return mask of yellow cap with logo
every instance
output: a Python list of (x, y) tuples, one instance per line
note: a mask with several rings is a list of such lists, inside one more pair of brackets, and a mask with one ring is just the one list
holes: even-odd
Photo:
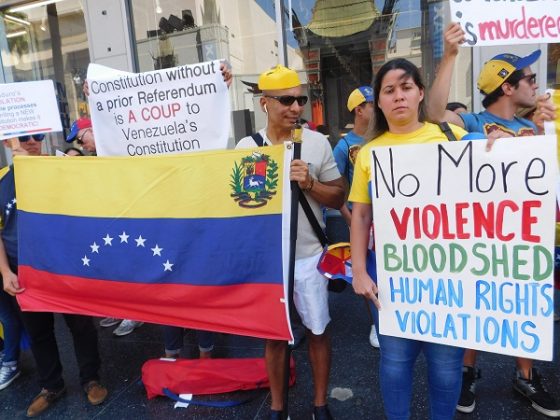
[(373, 89), (369, 86), (361, 86), (361, 87), (354, 89), (351, 93), (348, 98), (347, 105), (348, 110), (351, 112), (359, 105), (365, 102), (373, 102), (374, 100), (373, 93)]
[(541, 50), (536, 50), (527, 56), (522, 57), (512, 54), (501, 54), (494, 57), (485, 63), (479, 75), (477, 86), (480, 91), (485, 95), (489, 95), (497, 89), (517, 70), (521, 70), (534, 64), (539, 58), (541, 54)]
[(293, 70), (283, 66), (279, 65), (264, 72), (259, 76), (258, 83), (258, 88), (261, 90), (279, 90), (293, 88), (301, 85), (301, 82), (296, 72)]

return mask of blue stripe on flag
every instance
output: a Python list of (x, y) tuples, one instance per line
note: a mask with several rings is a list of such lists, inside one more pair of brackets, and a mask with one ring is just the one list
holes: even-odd
[[(139, 283), (156, 283), (202, 285), (227, 285), (247, 283), (282, 283), (281, 214), (219, 219), (146, 219), (81, 217), (30, 213), (18, 210), (19, 242), (19, 264), (54, 273), (94, 279), (121, 281)], [(34, 244), (33, 251), (25, 246), (26, 242)]]

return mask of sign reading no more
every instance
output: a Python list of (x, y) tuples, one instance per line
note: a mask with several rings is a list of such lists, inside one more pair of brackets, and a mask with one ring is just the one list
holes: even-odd
[(552, 360), (553, 296), (555, 197), (557, 174), (556, 139), (553, 135), (498, 140), (490, 153), (485, 151), (485, 142), (472, 141), (376, 148), (372, 150), (372, 186), (379, 294), (382, 309), (380, 313), (380, 333), (480, 350), (545, 360)]

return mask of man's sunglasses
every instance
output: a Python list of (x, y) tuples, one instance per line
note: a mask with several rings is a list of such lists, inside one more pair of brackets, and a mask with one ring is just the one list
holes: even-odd
[(45, 136), (45, 134), (37, 134), (33, 135), (29, 135), (19, 136), (18, 138), (20, 142), (26, 142), (30, 140), (31, 138), (34, 140), (39, 142), (40, 141), (44, 140)]
[(535, 73), (527, 75), (521, 78), (521, 80), (525, 79), (531, 85), (537, 84), (536, 83), (537, 74)]
[(265, 95), (265, 97), (276, 99), (281, 104), (284, 106), (291, 106), (296, 100), (299, 106), (304, 106), (307, 102), (309, 97), (305, 96), (293, 96), (289, 95), (279, 96), (273, 96)]
[(76, 139), (76, 143), (79, 145), (83, 145), (83, 138), (87, 132), (91, 130), (90, 128), (86, 128), (83, 132), (81, 136), (77, 136)]

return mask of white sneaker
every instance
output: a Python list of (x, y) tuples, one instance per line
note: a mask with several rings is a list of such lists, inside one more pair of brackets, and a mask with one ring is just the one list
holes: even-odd
[(19, 377), (21, 372), (18, 367), (17, 362), (10, 362), (10, 365), (2, 364), (0, 371), (0, 390), (2, 390), (9, 386), (15, 379)]
[(100, 326), (103, 327), (110, 327), (120, 323), (123, 320), (119, 319), (110, 317), (105, 317), (107, 318), (103, 318), (99, 323)]
[(129, 334), (134, 331), (134, 329), (139, 327), (143, 325), (143, 322), (128, 320), (124, 319), (120, 324), (113, 332), (114, 336), (124, 336)]
[(372, 324), (371, 329), (369, 336), (369, 341), (372, 347), (373, 346), (375, 348), (379, 348), (380, 346), (377, 333), (376, 328), (374, 324)]

